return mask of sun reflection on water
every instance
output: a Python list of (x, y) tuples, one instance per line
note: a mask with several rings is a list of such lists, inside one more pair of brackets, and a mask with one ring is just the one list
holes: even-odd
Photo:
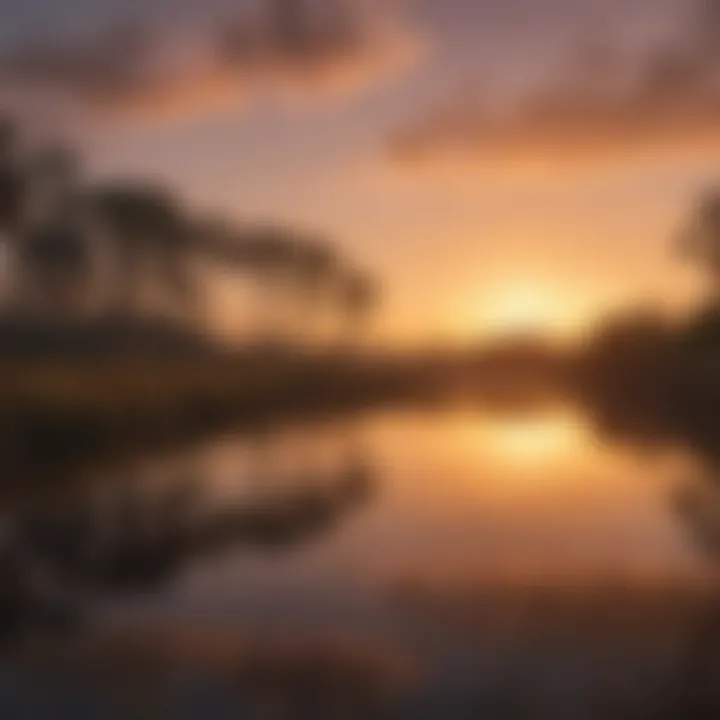
[(525, 467), (533, 468), (574, 456), (587, 450), (592, 444), (591, 437), (588, 429), (580, 419), (570, 413), (559, 412), (500, 417), (479, 422), (474, 429), (476, 441), (498, 461), (520, 468)]

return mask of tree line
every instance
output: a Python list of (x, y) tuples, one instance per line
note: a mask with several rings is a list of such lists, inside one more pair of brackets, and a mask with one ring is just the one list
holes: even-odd
[(131, 180), (91, 181), (84, 176), (80, 155), (64, 147), (29, 148), (15, 123), (4, 119), (0, 121), (0, 233), (3, 267), (2, 283), (6, 311), (20, 315), (35, 314), (73, 319), (90, 316), (132, 319), (165, 316), (202, 329), (215, 270), (255, 289), (253, 307), (248, 309), (256, 331), (266, 338), (312, 337), (319, 317), (333, 315), (335, 326), (357, 331), (378, 301), (376, 280), (342, 256), (325, 238), (284, 225), (242, 225), (218, 214), (202, 213), (190, 208), (169, 188), (157, 183)]

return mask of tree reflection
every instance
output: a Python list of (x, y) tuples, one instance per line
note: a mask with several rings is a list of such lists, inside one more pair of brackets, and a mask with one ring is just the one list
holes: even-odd
[(681, 486), (674, 498), (674, 504), (678, 514), (690, 531), (693, 541), (703, 555), (720, 570), (720, 468), (714, 463), (706, 463), (702, 471), (686, 480)]
[[(710, 570), (710, 589), (697, 603), (689, 621), (685, 626), (685, 640), (675, 681), (671, 685), (664, 715), (669, 718), (716, 718), (720, 712), (720, 446), (718, 442), (718, 424), (711, 395), (707, 389), (695, 394), (688, 392), (686, 384), (673, 385), (679, 376), (670, 363), (670, 372), (666, 376), (673, 401), (666, 406), (652, 391), (643, 397), (643, 389), (631, 388), (622, 399), (617, 386), (613, 389), (607, 384), (599, 394), (584, 399), (583, 410), (595, 420), (602, 435), (641, 448), (684, 448), (693, 458), (692, 469), (680, 478), (670, 499), (672, 510), (693, 546)], [(645, 334), (638, 332), (638, 325), (626, 327), (626, 339), (630, 337), (648, 352), (653, 345), (652, 337), (662, 333), (651, 321), (645, 327)], [(622, 367), (614, 367), (615, 375), (631, 385), (637, 374), (622, 372)], [(621, 347), (624, 341), (615, 325), (615, 349)], [(629, 358), (634, 354), (622, 350), (615, 356)], [(715, 306), (706, 317), (718, 319)], [(640, 352), (633, 355), (641, 367)], [(660, 362), (648, 364), (656, 370)]]
[(676, 717), (691, 718), (715, 717), (720, 710), (720, 468), (716, 458), (706, 458), (699, 472), (694, 474), (682, 484), (674, 499), (675, 508), (697, 549), (711, 563), (713, 574), (713, 590), (706, 602), (699, 610), (688, 635), (688, 642), (680, 679), (678, 696), (676, 704)]
[(80, 616), (84, 603), (98, 596), (159, 590), (192, 562), (241, 547), (265, 551), (288, 551), (328, 532), (370, 497), (374, 484), (372, 474), (363, 463), (347, 458), (338, 468), (324, 474), (298, 471), (271, 488), (243, 477), (246, 492), (209, 502), (209, 478), (180, 471), (158, 483), (135, 467), (118, 468), (104, 476), (63, 490), (60, 496), (49, 492), (27, 498), (5, 508), (0, 585), (0, 648), (5, 639), (52, 625), (67, 627), (71, 618)]

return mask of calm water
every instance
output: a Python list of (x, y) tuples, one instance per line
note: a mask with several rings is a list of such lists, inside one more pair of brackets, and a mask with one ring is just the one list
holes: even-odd
[(715, 589), (713, 551), (720, 546), (720, 486), (708, 462), (682, 447), (647, 448), (603, 442), (581, 416), (558, 410), (536, 414), (495, 416), (478, 412), (399, 413), (240, 437), (228, 435), (204, 445), (88, 473), (68, 490), (18, 494), (4, 501), (4, 665), (0, 690), (0, 718), (212, 717), (217, 718), (593, 718), (720, 717), (720, 604)]

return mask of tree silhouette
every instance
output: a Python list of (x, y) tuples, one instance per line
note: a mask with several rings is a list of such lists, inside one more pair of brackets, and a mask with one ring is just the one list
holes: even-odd
[(273, 340), (313, 336), (324, 307), (332, 299), (332, 289), (336, 274), (337, 258), (328, 244), (313, 236), (280, 226), (261, 226), (237, 228), (226, 222), (216, 219), (206, 224), (206, 232), (202, 241), (204, 251), (213, 261), (243, 277), (252, 279), (256, 286), (256, 294), (254, 311), (260, 333), (265, 340)]
[(57, 222), (33, 231), (26, 236), (19, 249), (20, 264), (23, 269), (21, 283), (24, 295), (23, 304), (25, 308), (49, 309), (56, 313), (73, 316), (86, 306), (93, 277), (93, 259), (87, 237), (80, 226), (69, 221), (63, 223)]
[(26, 188), (22, 170), (17, 160), (17, 132), (13, 123), (6, 119), (0, 119), (0, 232), (15, 233), (19, 231), (25, 210)]
[(332, 311), (334, 302), (333, 287), (338, 270), (339, 261), (336, 255), (327, 244), (310, 237), (300, 236), (295, 239), (296, 248), (290, 259), (290, 284), (289, 297), (291, 304), (297, 311), (292, 319), (294, 323), (295, 335), (315, 342), (321, 338), (325, 319)]
[[(61, 310), (66, 318), (91, 307), (102, 316), (132, 320), (162, 316), (195, 325), (204, 288), (199, 271), (210, 269), (203, 279), (207, 283), (214, 269), (230, 270), (239, 283), (250, 280), (258, 292), (252, 314), (265, 341), (287, 345), (290, 341), (316, 339), (318, 327), (329, 312), (342, 312), (347, 320), (357, 326), (370, 309), (372, 294), (369, 279), (351, 274), (324, 238), (284, 225), (240, 225), (215, 216), (203, 217), (186, 206), (170, 189), (156, 183), (121, 180), (97, 184), (85, 180), (79, 155), (60, 145), (22, 153), (15, 129), (10, 123), (0, 123), (0, 233), (6, 234), (5, 249), (9, 254), (8, 271), (15, 296), (10, 306), (22, 311)], [(289, 16), (290, 27), (297, 22)]]
[(146, 312), (149, 299), (153, 298), (165, 307), (188, 315), (194, 305), (197, 290), (192, 267), (192, 239), (188, 225), (178, 204), (169, 192), (157, 186), (134, 183), (118, 183), (95, 189), (92, 193), (92, 202), (99, 216), (107, 225), (114, 256), (114, 296), (110, 303), (119, 315), (134, 315)]
[(31, 211), (27, 225), (16, 242), (17, 274), (20, 307), (24, 310), (58, 313), (65, 317), (72, 317), (86, 310), (92, 297), (95, 277), (97, 273), (97, 236), (82, 194), (80, 157), (64, 146), (50, 146), (43, 149), (26, 160)]
[(712, 281), (715, 300), (720, 302), (720, 192), (711, 192), (705, 197), (696, 210), (688, 226), (681, 235), (679, 243), (680, 249), (683, 255), (696, 262), (706, 271)]
[(348, 274), (345, 278), (341, 288), (341, 302), (348, 324), (351, 333), (356, 337), (376, 305), (378, 298), (377, 286), (367, 274), (355, 271)]

